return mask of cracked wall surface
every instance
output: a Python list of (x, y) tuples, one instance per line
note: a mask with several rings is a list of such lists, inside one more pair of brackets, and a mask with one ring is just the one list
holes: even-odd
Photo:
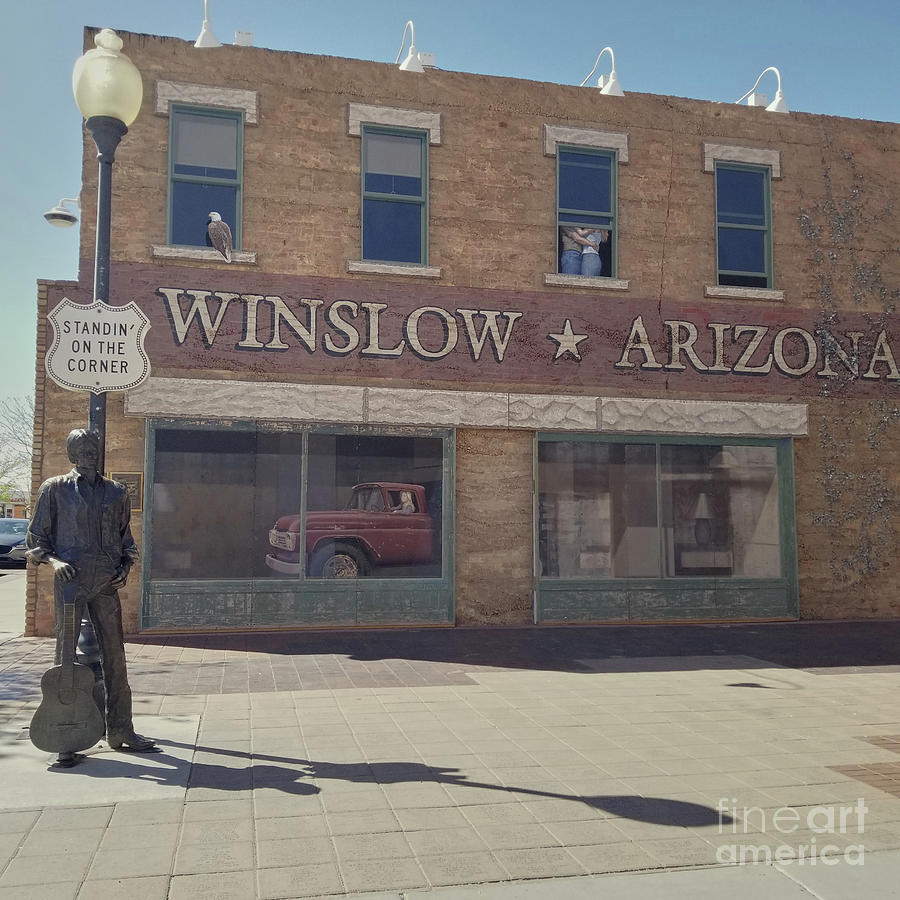
[(897, 465), (897, 432), (900, 414), (896, 404), (885, 401), (835, 404), (820, 401), (810, 406), (810, 440), (796, 444), (796, 465), (799, 473), (796, 496), (801, 612), (804, 618), (830, 619), (900, 616), (900, 597), (898, 593), (898, 538), (900, 534), (900, 472)]
[[(802, 615), (811, 618), (846, 618), (900, 615), (897, 564), (898, 538), (900, 534), (900, 469), (897, 464), (900, 417), (900, 392), (896, 381), (886, 387), (883, 398), (865, 403), (841, 397), (841, 389), (853, 379), (847, 366), (837, 366), (838, 377), (822, 382), (819, 401), (810, 404), (810, 437), (797, 445), (799, 561)], [(805, 245), (810, 297), (817, 309), (821, 329), (829, 329), (847, 309), (863, 311), (872, 327), (892, 334), (900, 293), (900, 266), (897, 249), (900, 221), (897, 204), (900, 193), (900, 156), (889, 125), (880, 133), (864, 135), (847, 126), (835, 129), (827, 119), (822, 128), (818, 158), (798, 192), (797, 228)]]

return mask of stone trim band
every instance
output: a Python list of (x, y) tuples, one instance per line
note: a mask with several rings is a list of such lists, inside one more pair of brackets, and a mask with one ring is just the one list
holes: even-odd
[(128, 416), (310, 422), (419, 427), (463, 427), (616, 433), (768, 437), (802, 436), (808, 433), (807, 404), (784, 403), (616, 398), (568, 395), (404, 389), (273, 382), (152, 377), (125, 395), (125, 412)]

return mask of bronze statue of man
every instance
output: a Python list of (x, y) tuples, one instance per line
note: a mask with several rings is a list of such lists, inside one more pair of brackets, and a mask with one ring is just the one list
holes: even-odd
[[(70, 432), (67, 441), (67, 454), (74, 468), (66, 474), (48, 479), (40, 487), (27, 534), (28, 557), (36, 564), (47, 563), (53, 568), (57, 642), (55, 662), (60, 663), (63, 637), (63, 585), (76, 580), (75, 621), (79, 623), (86, 610), (97, 637), (106, 695), (106, 738), (111, 748), (133, 752), (152, 752), (158, 750), (153, 740), (135, 733), (132, 718), (132, 697), (127, 675), (120, 601), (117, 590), (125, 585), (130, 570), (139, 554), (130, 529), (131, 506), (127, 491), (123, 485), (103, 477), (98, 471), (99, 434), (79, 428)], [(57, 765), (67, 767), (77, 763), (76, 753), (60, 753)]]

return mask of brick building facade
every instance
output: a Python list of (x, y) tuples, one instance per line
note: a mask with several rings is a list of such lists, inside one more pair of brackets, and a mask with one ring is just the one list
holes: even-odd
[[(601, 95), (599, 90), (430, 69), (419, 75), (384, 64), (236, 46), (200, 51), (178, 39), (124, 33), (125, 51), (144, 75), (144, 108), (117, 152), (112, 222), (112, 304), (136, 302), (153, 323), (145, 342), (153, 375), (132, 392), (109, 395), (106, 469), (135, 487), (133, 527), (145, 559), (123, 596), (126, 630), (373, 625), (700, 621), (896, 617), (900, 612), (897, 576), (900, 257), (900, 126), (646, 94)], [(85, 395), (60, 389), (44, 375), (48, 312), (63, 298), (90, 303), (96, 184), (95, 149), (86, 134), (79, 281), (39, 283), (36, 482), (66, 470), (64, 437), (85, 420)], [(29, 573), (28, 632), (49, 634), (53, 616), (48, 575)], [(560, 254), (574, 227), (598, 248), (600, 275), (574, 273)], [(354, 484), (424, 486), (413, 517), (388, 508), (400, 495), (352, 493)], [(230, 264), (205, 243), (207, 213), (219, 205), (235, 236)], [(316, 544), (323, 517), (349, 502), (372, 514), (363, 525), (329, 515), (343, 533)], [(414, 522), (430, 536), (428, 552), (390, 554), (412, 536)], [(355, 577), (328, 579), (327, 543)]]

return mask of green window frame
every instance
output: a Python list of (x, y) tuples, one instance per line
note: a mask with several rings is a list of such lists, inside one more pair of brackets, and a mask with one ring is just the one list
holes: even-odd
[[(361, 259), (372, 262), (417, 265), (428, 265), (428, 157), (429, 135), (425, 130), (396, 128), (368, 124), (361, 127)], [(392, 143), (397, 153), (395, 158), (381, 166), (388, 171), (380, 172), (375, 169), (378, 159), (384, 160), (389, 157)]]
[[(607, 244), (601, 245), (602, 277), (616, 277), (617, 267), (617, 170), (618, 156), (616, 151), (573, 145), (558, 144), (557, 149), (557, 219), (558, 229), (564, 226), (587, 227), (597, 226), (610, 230)], [(560, 260), (562, 251), (561, 240), (557, 255), (559, 272), (563, 271)], [(581, 195), (585, 200), (579, 201)]]
[[(206, 238), (209, 212), (218, 211), (231, 230), (234, 250), (242, 247), (242, 196), (244, 111), (205, 108), (174, 103), (170, 108), (168, 170), (167, 244), (206, 248), (210, 246)], [(233, 167), (198, 164), (203, 160), (191, 159), (191, 165), (182, 165), (177, 158), (179, 129), (182, 124), (196, 126), (206, 121), (219, 133), (211, 140), (221, 145), (221, 156), (233, 156)], [(233, 154), (229, 145), (234, 140)], [(210, 159), (209, 163), (222, 162)]]
[(729, 286), (768, 289), (772, 288), (772, 262), (773, 256), (771, 214), (771, 170), (769, 166), (763, 166), (715, 161), (716, 238), (717, 282), (718, 286)]

